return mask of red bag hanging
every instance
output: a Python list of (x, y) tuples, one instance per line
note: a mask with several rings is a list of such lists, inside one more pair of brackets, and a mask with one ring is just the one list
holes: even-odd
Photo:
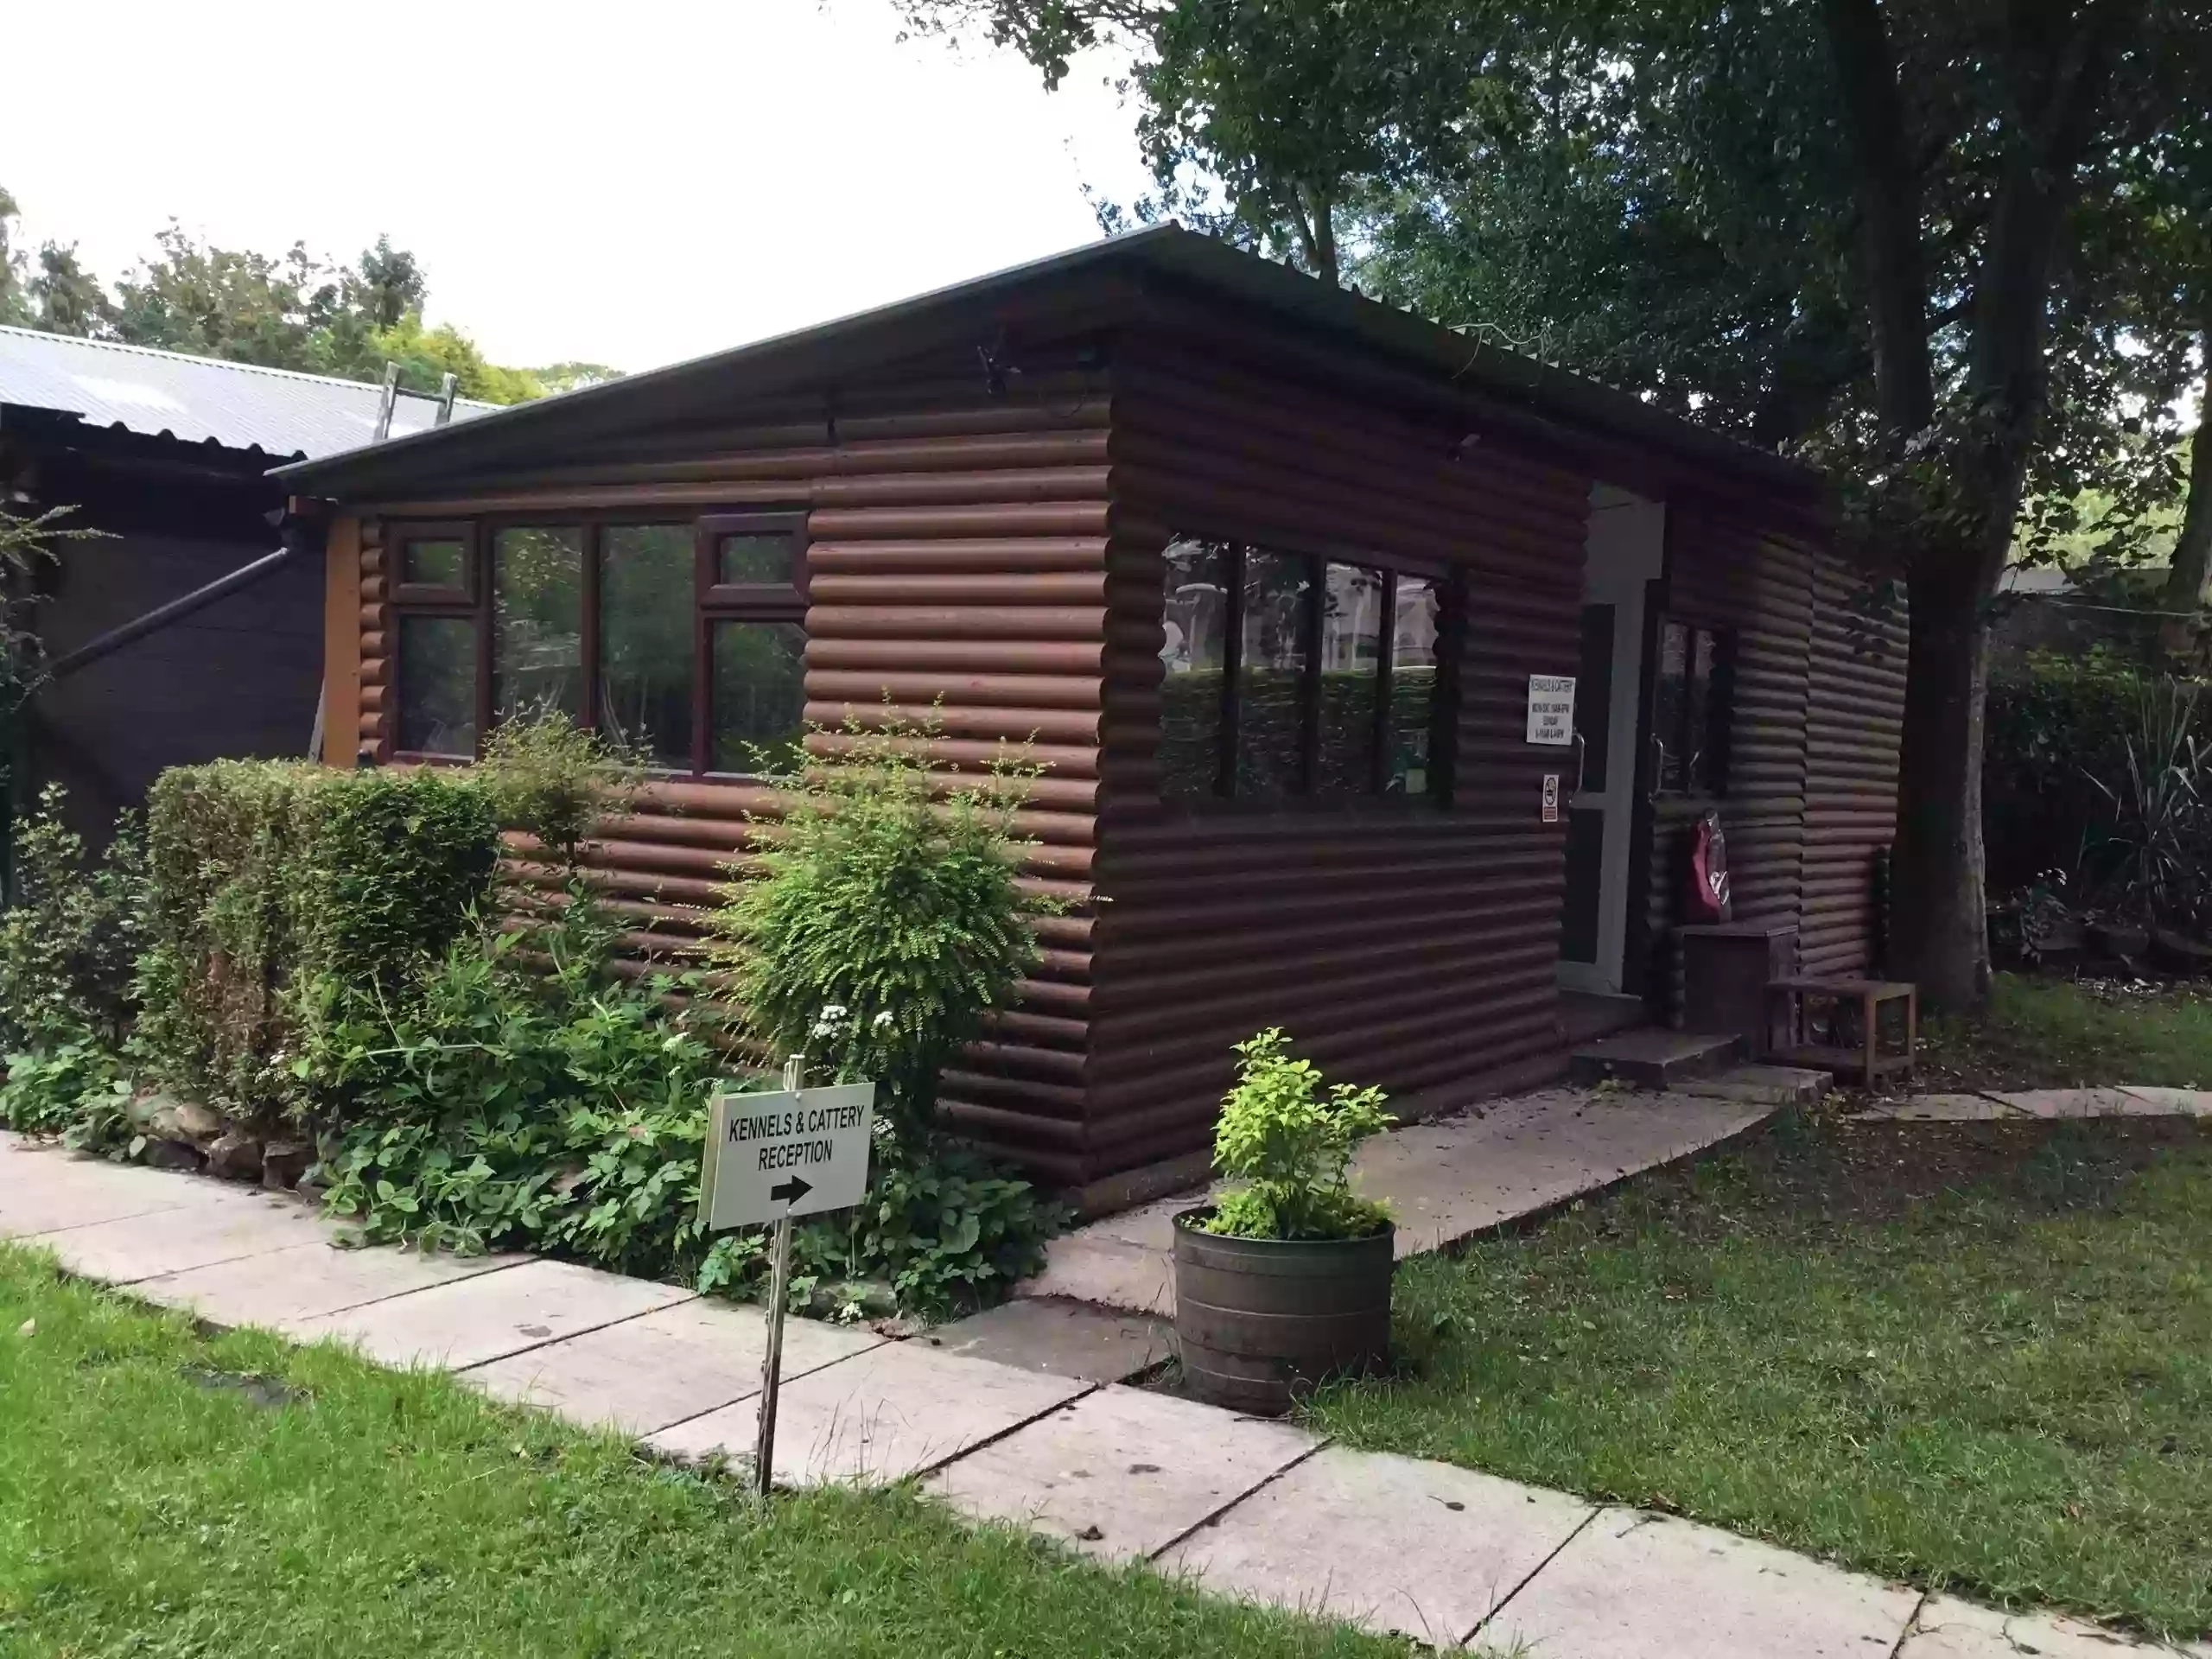
[(1726, 840), (1718, 811), (1708, 810), (1700, 816), (1693, 829), (1687, 903), (1690, 925), (1725, 923), (1732, 919), (1730, 881), (1726, 861)]

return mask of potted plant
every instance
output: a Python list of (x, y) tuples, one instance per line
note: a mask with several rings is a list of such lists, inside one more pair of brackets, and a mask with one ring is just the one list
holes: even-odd
[(1387, 1208), (1351, 1191), (1348, 1168), (1354, 1147), (1389, 1123), (1379, 1089), (1325, 1084), (1318, 1067), (1287, 1055), (1283, 1032), (1273, 1027), (1236, 1046), (1241, 1069), (1217, 1128), (1213, 1168), (1230, 1183), (1209, 1203), (1174, 1217), (1176, 1327), (1184, 1375), (1193, 1395), (1209, 1402), (1256, 1414), (1280, 1414), (1300, 1391), (1332, 1375), (1370, 1370), (1388, 1353), (1394, 1230)]

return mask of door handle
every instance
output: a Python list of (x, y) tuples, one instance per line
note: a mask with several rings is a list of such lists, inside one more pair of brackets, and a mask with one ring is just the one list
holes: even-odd
[(1653, 753), (1653, 762), (1647, 799), (1656, 801), (1664, 789), (1666, 765), (1668, 752), (1666, 744), (1657, 734), (1654, 732), (1649, 740)]
[(1577, 770), (1573, 792), (1578, 795), (1582, 791), (1586, 771), (1586, 741), (1577, 727), (1572, 734), (1577, 753)]

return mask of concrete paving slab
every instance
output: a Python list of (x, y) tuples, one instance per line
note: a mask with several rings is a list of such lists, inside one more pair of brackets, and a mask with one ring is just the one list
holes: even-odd
[(1877, 1102), (1849, 1116), (1858, 1121), (1962, 1122), (1967, 1122), (2024, 1121), (2028, 1115), (2000, 1102), (1981, 1095), (1953, 1093), (1924, 1095)]
[[(329, 1235), (315, 1216), (296, 1200), (208, 1185), (207, 1192), (181, 1205), (87, 1225), (73, 1225), (35, 1236), (35, 1242), (51, 1249), (68, 1271), (113, 1285), (130, 1285), (166, 1274), (310, 1246), (325, 1247)], [(178, 1183), (194, 1183), (195, 1177), (173, 1176)]]
[(1764, 1543), (1670, 1517), (1609, 1508), (1580, 1533), (1478, 1632), (1477, 1642), (1509, 1649), (1518, 1641), (1542, 1654), (1584, 1659), (1707, 1659), (1715, 1655), (1789, 1655), (1794, 1659), (1879, 1659), (1893, 1651), (1919, 1601), (1919, 1592), (1828, 1566)]
[(1039, 1274), (1017, 1285), (1017, 1297), (1062, 1298), (1170, 1319), (1174, 1309), (1172, 1265), (1168, 1252), (1126, 1243), (1084, 1227), (1053, 1239), (1047, 1245), (1046, 1267)]
[[(639, 1438), (758, 1393), (766, 1345), (766, 1319), (758, 1309), (702, 1298), (467, 1370), (461, 1378), (500, 1399), (546, 1408), (588, 1427), (610, 1427)], [(886, 1339), (862, 1327), (841, 1327), (810, 1319), (786, 1319), (782, 1367), (785, 1382), (877, 1346)]]
[(1114, 1385), (1087, 1395), (940, 1470), (927, 1484), (963, 1515), (1020, 1525), (1059, 1536), (1086, 1554), (1107, 1559), (1144, 1559), (1159, 1552), (1319, 1446), (1317, 1437), (1286, 1423), (1236, 1416), (1193, 1402)]
[(134, 1287), (136, 1294), (168, 1305), (181, 1306), (215, 1324), (282, 1331), (302, 1321), (518, 1265), (528, 1258), (517, 1255), (462, 1256), (389, 1249), (338, 1249), (325, 1240), (148, 1279)]
[(1898, 1659), (2024, 1659), (2024, 1656), (2040, 1656), (2040, 1659), (2120, 1659), (2130, 1654), (2154, 1655), (2158, 1649), (2144, 1647), (2130, 1637), (2062, 1615), (2044, 1613), (2008, 1613), (1936, 1594), (1922, 1606), (1912, 1630), (1898, 1650)]
[(2077, 1119), (2142, 1114), (2142, 1103), (2131, 1097), (2127, 1092), (2116, 1087), (2012, 1091), (1993, 1091), (1993, 1097), (2031, 1117), (2045, 1120)]
[(197, 1196), (193, 1183), (176, 1180), (159, 1172), (78, 1156), (57, 1147), (29, 1142), (11, 1135), (0, 1143), (0, 1237), (26, 1238), (62, 1229), (89, 1225), (192, 1205)]
[(400, 1368), (416, 1365), (460, 1370), (690, 1300), (691, 1292), (561, 1262), (532, 1261), (518, 1267), (423, 1289), (340, 1313), (285, 1322), (284, 1333), (306, 1343), (328, 1338), (353, 1345), (375, 1362)]
[[(1448, 1465), (1329, 1446), (1289, 1471), (1160, 1558), (1162, 1571), (1188, 1573), (1211, 1591), (1351, 1621), (1447, 1647), (1462, 1639), (1591, 1519), (1592, 1507), (1579, 1500)], [(1574, 1649), (1545, 1649), (1568, 1659)]]
[(949, 1354), (981, 1358), (1096, 1383), (1122, 1382), (1173, 1356), (1173, 1325), (1146, 1317), (1058, 1299), (1021, 1299), (931, 1331), (923, 1340)]
[(2152, 1109), (2154, 1115), (2212, 1116), (2212, 1091), (2146, 1085), (2126, 1085), (2120, 1092)]
[[(798, 1379), (779, 1391), (776, 1479), (785, 1485), (892, 1482), (929, 1471), (966, 1452), (1020, 1427), (1089, 1390), (1084, 1382), (982, 1361), (955, 1357), (909, 1342), (887, 1344)], [(757, 1401), (748, 1398), (650, 1436), (650, 1446), (670, 1455), (697, 1459), (716, 1452), (731, 1457), (751, 1455), (757, 1421)]]
[[(1603, 1090), (1552, 1090), (1497, 1103), (1475, 1113), (1408, 1126), (1367, 1141), (1355, 1159), (1354, 1180), (1359, 1191), (1390, 1203), (1399, 1221), (1395, 1249), (1400, 1258), (1428, 1250), (1701, 1150), (1762, 1122), (1776, 1109), (1764, 1102)], [(1059, 1296), (1169, 1318), (1173, 1315), (1172, 1221), (1175, 1212), (1204, 1200), (1195, 1194), (1173, 1198), (1090, 1224), (1051, 1243), (1045, 1273), (1020, 1287), (1021, 1295)]]

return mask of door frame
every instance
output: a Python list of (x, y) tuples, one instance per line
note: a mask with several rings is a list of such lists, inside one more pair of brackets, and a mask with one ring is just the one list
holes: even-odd
[[(1641, 521), (1624, 520), (1631, 540), (1605, 550), (1613, 567), (1593, 586), (1593, 550), (1586, 541), (1582, 604), (1611, 604), (1615, 608), (1612, 670), (1609, 678), (1607, 764), (1599, 874), (1596, 955), (1591, 963), (1559, 959), (1556, 977), (1564, 988), (1604, 995), (1639, 994), (1643, 979), (1637, 910), (1647, 889), (1650, 820), (1648, 754), (1655, 639), (1673, 520), (1666, 504), (1599, 485), (1592, 490), (1592, 524), (1600, 512), (1635, 513)], [(1578, 700), (1578, 728), (1585, 710)]]

